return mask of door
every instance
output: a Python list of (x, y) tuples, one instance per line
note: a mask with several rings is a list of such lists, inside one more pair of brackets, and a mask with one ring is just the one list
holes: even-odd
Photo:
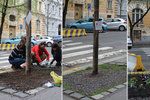
[(16, 37), (16, 26), (9, 26), (9, 38), (11, 38)]
[(75, 12), (74, 16), (75, 20), (78, 20), (83, 18), (83, 5), (81, 4), (75, 4)]

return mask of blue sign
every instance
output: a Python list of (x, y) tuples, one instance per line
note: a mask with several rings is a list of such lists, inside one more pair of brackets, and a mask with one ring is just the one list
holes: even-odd
[(92, 8), (90, 2), (88, 5), (88, 10), (91, 10)]
[(20, 29), (22, 30), (23, 29), (23, 25), (21, 23), (20, 25)]

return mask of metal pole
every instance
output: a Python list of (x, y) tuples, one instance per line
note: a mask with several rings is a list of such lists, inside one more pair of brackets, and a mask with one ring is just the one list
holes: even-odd
[(93, 70), (92, 75), (94, 75), (98, 74), (98, 49), (99, 45), (98, 47), (99, 43), (99, 31), (97, 30), (95, 30), (95, 21), (98, 21), (99, 17), (99, 0), (94, 0), (94, 24), (93, 22), (94, 27), (94, 31), (93, 42), (94, 40), (93, 45)]
[[(30, 23), (28, 27), (27, 28), (27, 34), (26, 41), (27, 39), (26, 52), (26, 57), (27, 67), (25, 68), (25, 72), (26, 74), (30, 72), (31, 64), (31, 20)], [(31, 0), (28, 0), (27, 3), (28, 8), (27, 6), (28, 9), (28, 13), (31, 12)]]
[(48, 31), (49, 23), (48, 22), (49, 18), (48, 14), (49, 16), (49, 4), (47, 4), (47, 37), (48, 35)]

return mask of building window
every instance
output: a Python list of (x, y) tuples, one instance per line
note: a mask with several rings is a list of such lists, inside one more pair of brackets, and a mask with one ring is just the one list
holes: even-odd
[(13, 15), (10, 15), (9, 18), (10, 21), (15, 21), (16, 19), (17, 18)]
[(111, 15), (107, 15), (107, 18), (111, 18)]
[[(135, 22), (139, 20), (143, 15), (143, 10), (139, 8), (136, 8), (132, 10), (132, 22)], [(143, 23), (143, 20), (141, 20), (140, 23)]]
[(107, 0), (108, 4), (108, 8), (107, 6), (108, 9), (112, 9), (112, 0)]
[(59, 17), (61, 14), (61, 8), (59, 8)]
[(36, 27), (37, 31), (40, 31), (40, 20), (38, 18), (36, 21)]
[(41, 8), (42, 4), (43, 3), (39, 2), (39, 11), (41, 11)]

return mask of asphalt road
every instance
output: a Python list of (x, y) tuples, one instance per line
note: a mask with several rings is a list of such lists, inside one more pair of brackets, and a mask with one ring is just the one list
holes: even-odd
[[(100, 33), (99, 34), (99, 46), (112, 46), (119, 49), (126, 49), (126, 45), (127, 37), (126, 39), (127, 35), (127, 31), (122, 32), (118, 31), (110, 31), (112, 32)], [(63, 39), (64, 41), (70, 39), (75, 42), (82, 42), (86, 44), (92, 44), (93, 46), (93, 33), (88, 33), (88, 35), (86, 36), (71, 38), (65, 38)]]
[[(76, 37), (64, 38), (63, 41), (63, 63), (68, 64), (70, 64), (71, 68), (74, 65), (80, 65), (84, 64), (85, 65), (87, 63), (91, 64), (92, 63), (93, 49), (93, 33), (88, 33), (88, 35), (86, 36)], [(124, 55), (125, 57), (126, 53), (126, 30), (125, 32), (111, 31), (113, 32), (99, 33), (99, 62), (103, 60), (108, 60), (108, 59)], [(64, 69), (65, 70), (66, 70), (65, 66)], [(115, 53), (116, 52), (118, 53)], [(119, 53), (120, 52), (122, 53)], [(82, 62), (84, 63), (81, 63)]]

